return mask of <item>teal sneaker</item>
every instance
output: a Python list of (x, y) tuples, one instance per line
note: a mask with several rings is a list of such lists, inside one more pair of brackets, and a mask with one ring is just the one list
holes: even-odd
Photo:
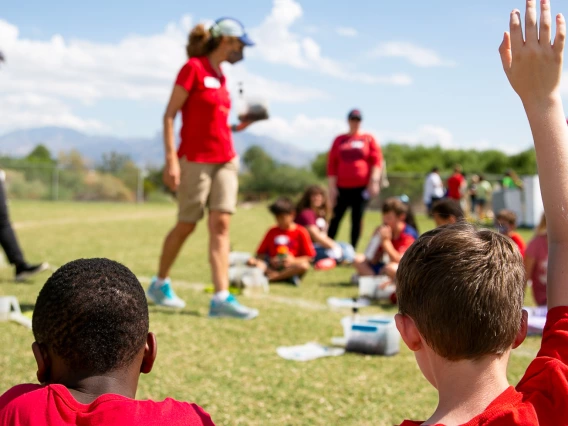
[(183, 308), (186, 306), (185, 302), (176, 295), (171, 286), (171, 282), (169, 278), (164, 281), (163, 285), (159, 286), (157, 284), (157, 277), (154, 277), (151, 282), (150, 286), (148, 287), (147, 294), (148, 299), (157, 305), (173, 308)]
[(233, 295), (229, 295), (226, 301), (220, 302), (214, 299), (211, 299), (209, 315), (211, 317), (230, 317), (248, 320), (256, 318), (259, 314), (258, 310), (246, 307), (240, 304)]

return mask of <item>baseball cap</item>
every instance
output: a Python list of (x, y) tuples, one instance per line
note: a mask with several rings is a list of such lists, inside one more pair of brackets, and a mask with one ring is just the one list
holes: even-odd
[(350, 111), (348, 115), (348, 119), (355, 119), (362, 120), (362, 116), (361, 111), (357, 109), (354, 109)]
[(246, 32), (244, 27), (241, 22), (237, 20), (232, 18), (225, 17), (217, 20), (212, 26), (210, 30), (213, 37), (224, 36), (229, 36), (238, 38), (244, 45), (249, 46), (254, 46), (255, 43), (250, 39)]

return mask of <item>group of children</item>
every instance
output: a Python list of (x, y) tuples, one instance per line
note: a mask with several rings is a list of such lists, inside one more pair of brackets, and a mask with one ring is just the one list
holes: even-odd
[[(568, 261), (568, 228), (564, 205), (568, 205), (568, 134), (560, 92), (560, 82), (566, 26), (561, 14), (556, 17), (556, 36), (551, 46), (551, 17), (549, 0), (541, 0), (540, 29), (537, 23), (536, 0), (527, 0), (526, 27), (522, 31), (520, 13), (516, 9), (510, 16), (510, 32), (505, 33), (500, 52), (506, 75), (523, 102), (533, 133), (547, 222), (549, 251), (547, 291), (548, 316), (539, 352), (516, 387), (509, 386), (506, 367), (512, 350), (522, 344), (527, 332), (527, 313), (523, 309), (525, 270), (520, 252), (512, 239), (489, 230), (479, 230), (464, 221), (440, 227), (424, 234), (405, 251), (396, 273), (399, 310), (395, 320), (403, 341), (414, 354), (419, 368), (439, 394), (438, 406), (426, 421), (405, 420), (401, 425), (535, 426), (559, 426), (568, 424), (568, 279), (565, 265)], [(76, 260), (60, 268), (47, 282), (38, 296), (33, 317), (34, 342), (32, 349), (37, 365), (38, 384), (18, 385), (0, 396), (0, 424), (4, 426), (43, 425), (213, 425), (211, 417), (196, 405), (167, 399), (161, 402), (134, 400), (140, 375), (151, 372), (157, 353), (156, 337), (149, 331), (148, 309), (144, 291), (135, 276), (124, 266), (105, 259)], [(315, 250), (308, 245), (287, 261), (280, 259), (273, 239), (263, 260), (271, 273), (281, 273), (277, 260), (301, 273)], [(279, 225), (293, 233), (295, 229), (304, 243), (308, 242), (309, 232), (293, 224), (293, 208), (278, 202), (273, 209)], [(396, 226), (391, 235), (384, 227), (379, 231), (384, 240), (383, 250), (389, 253), (397, 232), (403, 233), (406, 226)]]

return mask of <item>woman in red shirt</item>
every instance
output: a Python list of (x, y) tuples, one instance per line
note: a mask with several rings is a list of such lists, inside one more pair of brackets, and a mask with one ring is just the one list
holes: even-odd
[(372, 135), (360, 132), (362, 117), (360, 110), (353, 110), (348, 114), (349, 132), (336, 138), (329, 154), (327, 171), (328, 177), (330, 199), (334, 207), (333, 214), (328, 233), (330, 238), (335, 239), (341, 221), (347, 209), (351, 207), (351, 245), (356, 248), (360, 235), (364, 211), (370, 199), (379, 194), (381, 170), (382, 154), (379, 146)]
[[(231, 215), (235, 210), (238, 190), (238, 169), (239, 161), (233, 145), (231, 131), (241, 131), (251, 123), (246, 121), (229, 128), (228, 121), (231, 103), (221, 65), (225, 61), (233, 64), (242, 60), (244, 47), (253, 45), (240, 22), (229, 18), (223, 18), (216, 21), (209, 29), (202, 25), (196, 26), (190, 33), (187, 48), (189, 59), (179, 73), (164, 118), (164, 138), (166, 158), (164, 181), (170, 189), (177, 192), (179, 208), (178, 222), (165, 239), (161, 256), (158, 275), (152, 281), (147, 293), (149, 298), (156, 303), (168, 307), (182, 308), (186, 305), (172, 290), (169, 275), (170, 270), (184, 242), (195, 229), (197, 224), (208, 208), (209, 254), (213, 282), (216, 292), (211, 302), (209, 316), (226, 316), (248, 319), (256, 317), (259, 311), (240, 305), (228, 291), (228, 255), (230, 250), (229, 231)], [(181, 143), (176, 153), (174, 138), (174, 119), (181, 109), (182, 115)]]

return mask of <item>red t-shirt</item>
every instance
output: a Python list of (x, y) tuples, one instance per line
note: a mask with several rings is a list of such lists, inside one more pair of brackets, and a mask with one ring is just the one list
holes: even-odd
[[(399, 234), (398, 238), (394, 239), (391, 241), (394, 248), (399, 254), (404, 254), (416, 240), (418, 236), (417, 232), (411, 225), (406, 225), (403, 231)], [(379, 247), (375, 255), (373, 260), (377, 260), (381, 263), (384, 253), (382, 247)]]
[(329, 153), (327, 169), (328, 176), (335, 176), (337, 179), (337, 186), (341, 188), (353, 188), (364, 187), (368, 185), (371, 177), (372, 168), (381, 165), (382, 157), (381, 149), (371, 134), (364, 134), (350, 135), (346, 134), (336, 138)]
[(308, 208), (303, 210), (296, 216), (295, 221), (297, 224), (307, 228), (309, 226), (315, 226), (322, 232), (327, 232), (327, 222), (325, 218), (320, 216), (313, 210)]
[(182, 108), (182, 115), (181, 142), (178, 152), (179, 159), (185, 157), (188, 161), (204, 163), (225, 163), (231, 161), (236, 155), (233, 144), (232, 136), (228, 122), (231, 105), (229, 93), (226, 87), (226, 80), (224, 75), (219, 76), (212, 67), (207, 57), (190, 58), (179, 73), (175, 84), (184, 88), (188, 93), (188, 97)]
[(509, 236), (516, 244), (517, 245), (522, 256), (524, 257), (525, 253), (526, 245), (524, 241), (521, 236), (517, 233), (516, 232), (512, 232)]
[(449, 198), (456, 200), (461, 200), (462, 196), (461, 192), (461, 188), (465, 180), (462, 174), (458, 173), (454, 173), (448, 180), (448, 192), (447, 194)]
[(77, 425), (86, 426), (156, 426), (160, 425), (175, 426), (215, 426), (210, 417), (200, 406), (178, 401), (169, 398), (161, 402), (135, 400), (114, 394), (106, 394), (99, 397), (90, 404), (82, 404), (76, 401), (67, 388), (62, 385), (53, 385), (45, 386), (30, 384), (23, 384), (12, 388), (0, 397), (0, 425), (5, 426), (73, 426)]
[(547, 302), (546, 286), (547, 284), (548, 258), (548, 247), (547, 234), (543, 235), (539, 235), (529, 242), (525, 254), (526, 258), (530, 258), (534, 259), (534, 266), (530, 278), (532, 282), (532, 290), (536, 303), (540, 306), (545, 306)]
[(302, 226), (294, 224), (289, 230), (283, 230), (276, 226), (270, 229), (264, 238), (257, 251), (257, 255), (275, 257), (280, 254), (290, 253), (295, 257), (315, 257), (316, 254), (308, 231)]
[[(529, 366), (524, 376), (516, 387), (509, 387), (488, 406), (484, 412), (467, 422), (462, 426), (559, 426), (568, 424), (568, 307), (564, 306), (552, 309), (548, 312), (546, 325), (543, 334), (541, 348), (536, 358)], [(424, 422), (410, 421), (406, 420), (400, 426), (420, 425)]]

